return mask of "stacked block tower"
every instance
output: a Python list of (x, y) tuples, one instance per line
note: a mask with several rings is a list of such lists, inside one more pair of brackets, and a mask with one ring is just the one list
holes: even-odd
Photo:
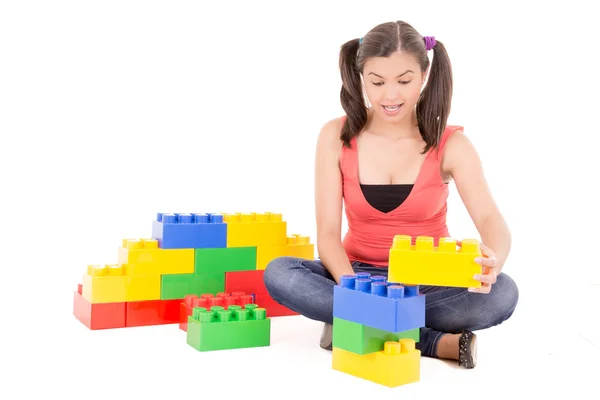
[(420, 337), (420, 328), (425, 326), (425, 296), (419, 293), (419, 285), (466, 287), (480, 287), (480, 282), (473, 279), (474, 274), (481, 273), (481, 266), (474, 261), (480, 254), (478, 240), (465, 239), (458, 251), (454, 239), (441, 238), (436, 248), (432, 237), (420, 236), (415, 238), (405, 235), (395, 235), (391, 249), (387, 277), (361, 273), (342, 276), (339, 285), (334, 286), (333, 337), (332, 369), (390, 387), (416, 382), (420, 380), (420, 351), (415, 347)]
[(390, 387), (415, 382), (420, 379), (420, 351), (414, 347), (419, 338), (419, 329), (425, 325), (425, 296), (418, 293), (418, 286), (404, 286), (387, 281), (386, 276), (372, 276), (368, 273), (359, 273), (342, 276), (339, 285), (334, 286), (333, 335), (332, 364), (333, 369)]
[[(90, 329), (104, 329), (178, 323), (183, 330), (187, 330), (188, 318), (192, 316), (194, 306), (203, 307), (198, 301), (203, 298), (207, 305), (220, 307), (226, 304), (243, 308), (250, 303), (265, 310), (270, 317), (297, 314), (275, 302), (267, 293), (262, 278), (266, 265), (275, 257), (288, 255), (309, 259), (314, 259), (314, 246), (307, 235), (287, 235), (287, 224), (279, 213), (172, 213), (159, 213), (152, 223), (151, 238), (124, 239), (118, 249), (117, 262), (113, 264), (89, 265), (74, 295), (73, 314)], [(252, 308), (248, 315), (253, 318), (256, 313)]]

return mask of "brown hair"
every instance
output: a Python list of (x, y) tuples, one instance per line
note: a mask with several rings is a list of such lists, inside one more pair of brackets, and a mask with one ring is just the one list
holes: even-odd
[[(430, 64), (424, 39), (410, 24), (401, 21), (383, 23), (375, 27), (361, 39), (353, 39), (343, 44), (340, 49), (339, 64), (342, 81), (340, 96), (341, 104), (347, 115), (342, 128), (341, 139), (346, 147), (350, 147), (350, 140), (359, 134), (366, 124), (367, 120), (367, 110), (364, 101), (361, 78), (366, 60), (372, 57), (388, 57), (397, 51), (402, 51), (413, 55), (419, 64), (422, 72), (426, 71)], [(446, 50), (441, 41), (437, 40), (433, 50), (433, 58), (427, 84), (422, 91), (416, 106), (418, 126), (426, 145), (423, 152), (436, 147), (445, 128), (450, 111), (453, 86), (452, 71), (451, 64)]]

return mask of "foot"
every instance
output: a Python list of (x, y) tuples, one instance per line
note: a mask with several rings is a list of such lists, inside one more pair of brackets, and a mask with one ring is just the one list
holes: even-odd
[(323, 329), (320, 341), (320, 347), (326, 350), (332, 350), (332, 329), (333, 329), (331, 324), (325, 323)]
[(459, 339), (459, 360), (458, 358), (459, 365), (465, 368), (470, 369), (475, 367), (477, 362), (477, 346), (476, 335), (468, 330), (464, 330), (461, 335)]

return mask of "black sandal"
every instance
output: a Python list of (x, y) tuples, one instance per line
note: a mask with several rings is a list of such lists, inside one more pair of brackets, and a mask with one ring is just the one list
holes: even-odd
[(477, 361), (477, 350), (476, 335), (468, 330), (463, 330), (461, 335), (459, 339), (459, 361), (458, 359), (459, 366), (469, 369), (475, 368)]

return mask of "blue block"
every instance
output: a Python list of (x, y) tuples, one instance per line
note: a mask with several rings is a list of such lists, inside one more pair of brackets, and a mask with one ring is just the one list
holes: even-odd
[(345, 275), (340, 278), (340, 285), (334, 286), (334, 301), (333, 316), (339, 318), (383, 330), (396, 333), (426, 326), (425, 325), (425, 295), (418, 294), (418, 286), (407, 287), (397, 284), (388, 282), (380, 277), (371, 277), (369, 273), (358, 273), (354, 275)]
[(158, 213), (157, 219), (153, 221), (152, 232), (152, 238), (157, 240), (160, 248), (167, 249), (202, 248), (222, 248), (227, 247), (227, 225), (223, 220), (223, 214), (199, 213)]

